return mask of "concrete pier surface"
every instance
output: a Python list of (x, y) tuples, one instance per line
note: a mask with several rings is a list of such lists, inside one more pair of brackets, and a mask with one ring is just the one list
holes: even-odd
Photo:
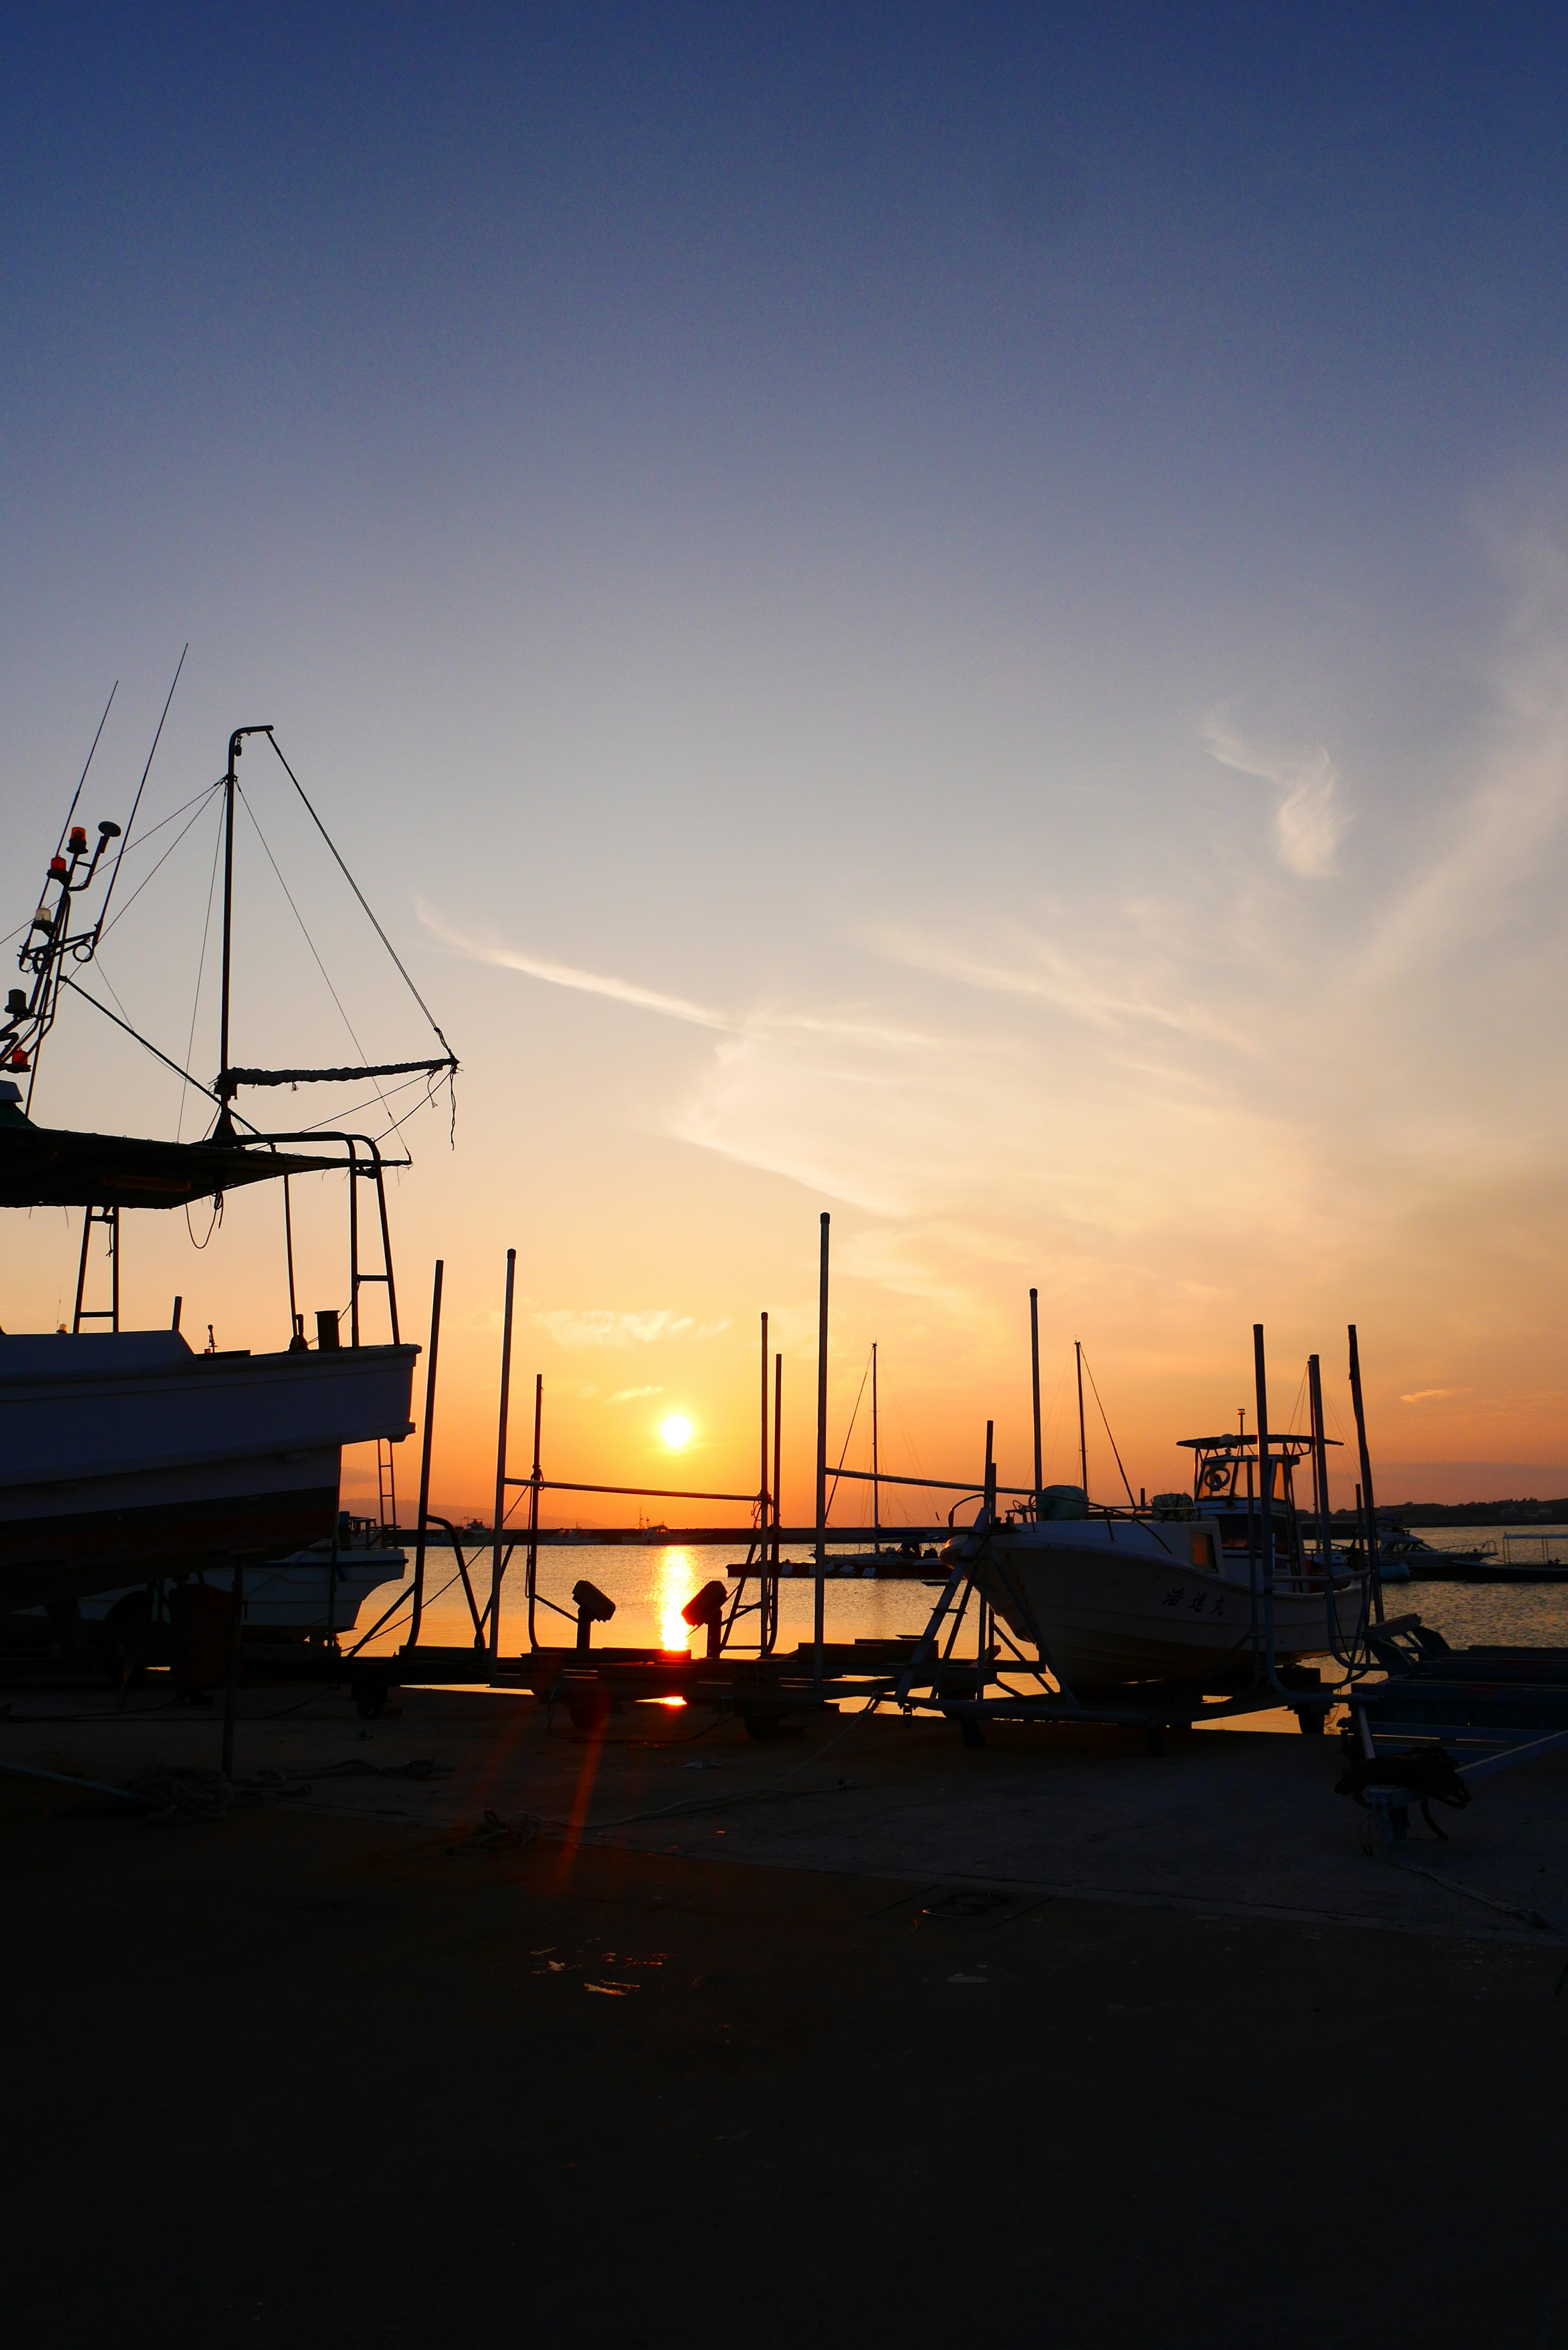
[[(677, 1711), (633, 1707), (588, 1738), (513, 1697), (410, 1690), (398, 1715), (361, 1723), (343, 1698), (247, 1693), (235, 1760), (257, 1803), (160, 1824), (92, 1793), (0, 1777), (9, 2042), (9, 2307), (19, 2341), (439, 2345), (503, 2327), (551, 2344), (1045, 2340), (1063, 2345), (1560, 2345), (1568, 2328), (1559, 2221), (1568, 2169), (1560, 2116), (1568, 2070), (1567, 1764), (1556, 1757), (1497, 1778), (1404, 1868), (1363, 1852), (1360, 1814), (1333, 1794), (1336, 1742), (1251, 1731), (1194, 1733), (1155, 1758), (1118, 1733), (999, 1732), (972, 1751), (945, 1724), (836, 1718), (766, 1745)], [(0, 1759), (111, 1783), (217, 1762), (217, 1717), (133, 1696), (124, 1715), (88, 1698), (16, 1698), (0, 1726)]]

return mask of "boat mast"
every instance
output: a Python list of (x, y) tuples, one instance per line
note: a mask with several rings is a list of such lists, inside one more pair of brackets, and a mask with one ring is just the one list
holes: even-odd
[(1086, 1440), (1083, 1386), (1083, 1369), (1081, 1342), (1075, 1338), (1075, 1345), (1080, 1444), (1081, 1485), (1086, 1501), (1088, 1496), (1088, 1485), (1086, 1463)]
[(238, 727), (230, 735), (227, 768), (223, 781), (224, 799), (224, 868), (223, 910), (220, 1027), (220, 1067), (215, 1089), (223, 1105), (214, 1132), (220, 1135), (232, 1133), (231, 1102), (235, 1087), (230, 1075), (230, 1026), (234, 819), (237, 762), (245, 738), (254, 733), (271, 733), (270, 724)]
[(1042, 1435), (1038, 1316), (1038, 1289), (1032, 1287), (1030, 1291), (1032, 1372), (1033, 1390), (1034, 1489), (1037, 1503), (1043, 1482)]

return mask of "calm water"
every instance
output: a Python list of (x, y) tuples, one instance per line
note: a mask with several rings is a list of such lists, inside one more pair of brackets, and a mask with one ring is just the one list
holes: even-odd
[[(568, 1613), (539, 1608), (538, 1636), (545, 1645), (568, 1645), (574, 1637), (569, 1594), (575, 1582), (586, 1577), (616, 1601), (618, 1613), (609, 1626), (594, 1627), (596, 1644), (685, 1648), (697, 1638), (680, 1619), (681, 1606), (738, 1555), (733, 1546), (624, 1550), (586, 1544), (540, 1553), (540, 1592)], [(1387, 1587), (1386, 1605), (1390, 1615), (1415, 1612), (1455, 1646), (1477, 1644), (1568, 1646), (1568, 1586), (1483, 1586), (1421, 1581)], [(890, 1637), (921, 1630), (936, 1595), (919, 1584), (834, 1580), (827, 1585), (826, 1622), (829, 1638)], [(453, 1569), (450, 1552), (431, 1550), (427, 1565), (427, 1598), (421, 1638), (435, 1644), (465, 1645), (472, 1638), (472, 1622), (459, 1585), (441, 1591)], [(811, 1637), (813, 1594), (808, 1581), (781, 1586), (779, 1646), (786, 1648)], [(514, 1557), (504, 1591), (502, 1638), (503, 1651), (515, 1653), (525, 1644), (521, 1556)], [(1489, 1530), (1430, 1529), (1423, 1534), (1437, 1548), (1461, 1549), (1501, 1536)], [(481, 1607), (488, 1596), (490, 1560), (486, 1552), (471, 1571)], [(370, 1647), (389, 1650), (404, 1638), (406, 1609)], [(1568, 1558), (1568, 1527), (1532, 1529), (1550, 1536), (1549, 1555)], [(362, 1628), (396, 1596), (389, 1585), (361, 1609)]]
[[(539, 1595), (567, 1612), (557, 1616), (541, 1603), (536, 1628), (542, 1645), (570, 1645), (576, 1634), (569, 1591), (584, 1577), (614, 1599), (618, 1612), (609, 1625), (594, 1627), (595, 1645), (683, 1648), (706, 1639), (681, 1621), (680, 1609), (710, 1579), (726, 1580), (724, 1567), (745, 1555), (733, 1546), (628, 1549), (585, 1544), (540, 1551)], [(922, 1629), (936, 1595), (919, 1585), (831, 1580), (827, 1587), (827, 1630), (830, 1638), (887, 1637)], [(421, 1640), (462, 1646), (472, 1638), (472, 1623), (459, 1583), (426, 1602)], [(812, 1636), (813, 1585), (785, 1582), (781, 1586), (779, 1646), (786, 1648)], [(521, 1553), (515, 1555), (503, 1589), (502, 1650), (514, 1653), (526, 1644)], [(427, 1593), (436, 1594), (454, 1571), (450, 1551), (431, 1551), (427, 1564)], [(486, 1551), (470, 1573), (482, 1608), (488, 1596), (491, 1560)], [(368, 1627), (396, 1595), (389, 1585), (361, 1608), (360, 1627)], [(406, 1609), (369, 1648), (390, 1648), (403, 1637)], [(743, 1644), (749, 1638), (744, 1616), (736, 1632)]]

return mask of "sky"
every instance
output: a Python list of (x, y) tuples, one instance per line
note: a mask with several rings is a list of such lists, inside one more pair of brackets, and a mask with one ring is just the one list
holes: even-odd
[[(545, 1376), (547, 1468), (609, 1481), (755, 1486), (758, 1313), (785, 1356), (785, 1509), (809, 1515), (819, 1213), (833, 1217), (832, 1452), (877, 1342), (887, 1466), (971, 1476), (993, 1418), (1003, 1478), (1029, 1474), (1028, 1289), (1039, 1288), (1048, 1474), (1076, 1475), (1071, 1347), (1081, 1339), (1133, 1486), (1185, 1482), (1177, 1439), (1251, 1419), (1251, 1326), (1265, 1325), (1276, 1422), (1321, 1353), (1332, 1429), (1350, 1436), (1345, 1328), (1359, 1326), (1381, 1498), (1567, 1492), (1562, 893), (1568, 875), (1568, 23), (1549, 8), (906, 5), (12, 9), (4, 20), (0, 736), (7, 929), (25, 919), (109, 689), (119, 681), (81, 811), (123, 819), (182, 647), (190, 647), (138, 823), (176, 818), (126, 866), (126, 888), (178, 845), (103, 947), (104, 988), (179, 1063), (213, 1074), (212, 785), (231, 726), (266, 719), (462, 1064), (455, 1097), (418, 1111), (391, 1201), (404, 1327), (422, 1336), (434, 1258), (447, 1266), (435, 1486), (454, 1508), (488, 1495), (505, 1249), (517, 1249), (516, 1381)], [(262, 744), (243, 763), (236, 1058), (412, 1057), (430, 1034)], [(279, 1201), (270, 1189), (204, 1219), (135, 1219), (122, 1256), (127, 1316), (264, 1347), (287, 1336)], [(34, 1114), (62, 1125), (199, 1131), (202, 1100), (78, 1003), (50, 1038)], [(69, 1309), (80, 1224), (38, 1211), (0, 1235), (0, 1321), (46, 1329)], [(341, 1197), (296, 1186), (304, 1304), (341, 1304)], [(249, 1107), (304, 1122), (351, 1105), (304, 1093)], [(1122, 1490), (1091, 1399), (1090, 1487)], [(677, 1465), (658, 1431), (671, 1412), (694, 1427)]]

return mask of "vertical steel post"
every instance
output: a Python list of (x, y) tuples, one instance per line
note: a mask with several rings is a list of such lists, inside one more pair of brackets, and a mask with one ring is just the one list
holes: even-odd
[(350, 1305), (351, 1347), (358, 1348), (360, 1343), (359, 1311), (359, 1294), (360, 1284), (358, 1239), (358, 1171), (356, 1142), (351, 1138), (348, 1142), (349, 1242), (351, 1292)]
[(1320, 1563), (1326, 1579), (1332, 1580), (1332, 1553), (1325, 1438), (1319, 1357), (1314, 1353), (1308, 1359), (1309, 1388), (1314, 1466), (1314, 1482), (1317, 1486)]
[(507, 1250), (493, 1532), (493, 1558), (488, 1632), (488, 1650), (493, 1671), (498, 1659), (500, 1596), (503, 1569), (503, 1539), (504, 1507), (504, 1492), (516, 1251), (513, 1248)]
[(299, 1330), (294, 1253), (293, 1247), (290, 1190), (290, 1178), (286, 1174), (282, 1179), (282, 1182), (289, 1308), (290, 1349)]
[(1272, 1679), (1275, 1666), (1274, 1601), (1275, 1551), (1273, 1509), (1273, 1464), (1271, 1459), (1263, 1325), (1254, 1326), (1254, 1353), (1261, 1521), (1261, 1557), (1265, 1650), (1268, 1676)]
[(820, 1221), (819, 1301), (814, 1602), (814, 1689), (819, 1697), (823, 1680), (826, 1499), (826, 1477), (830, 1215), (823, 1211)]
[(441, 1317), (444, 1269), (443, 1260), (435, 1260), (421, 1445), (421, 1458), (411, 1616), (407, 1647), (418, 1646), (423, 1602), (427, 1544), (427, 1530)]
[(759, 1594), (759, 1656), (764, 1651), (767, 1608), (767, 1558), (769, 1534), (768, 1414), (768, 1314), (763, 1310), (761, 1316), (760, 1419), (760, 1462), (757, 1551)]
[(223, 1097), (216, 1132), (232, 1131), (231, 1104), (234, 1094), (229, 1083), (234, 814), (236, 779), (235, 769), (244, 730), (235, 730), (230, 736), (228, 763), (224, 782), (224, 865), (221, 953), (220, 1060), (219, 1090)]
[(1038, 1289), (1033, 1286), (1030, 1292), (1031, 1342), (1033, 1444), (1033, 1477), (1036, 1505), (1043, 1482), (1043, 1461), (1038, 1313)]
[(774, 1357), (774, 1383), (773, 1432), (774, 1453), (772, 1571), (769, 1586), (766, 1648), (771, 1651), (776, 1636), (782, 1516), (782, 1406), (783, 1355), (779, 1351)]
[(1088, 1498), (1088, 1484), (1086, 1462), (1086, 1440), (1083, 1385), (1083, 1373), (1081, 1342), (1075, 1339), (1078, 1416), (1080, 1435), (1080, 1464), (1082, 1487), (1086, 1503)]
[(526, 1556), (525, 1583), (527, 1605), (527, 1626), (530, 1648), (536, 1648), (535, 1620), (535, 1603), (537, 1575), (537, 1538), (541, 1475), (541, 1449), (543, 1376), (538, 1372), (535, 1382), (535, 1401), (529, 1505), (529, 1539)]
[(1349, 1374), (1356, 1428), (1361, 1474), (1363, 1528), (1374, 1613), (1377, 1621), (1383, 1621), (1385, 1615), (1371, 1468), (1366, 1425), (1356, 1326), (1348, 1326), (1349, 1355)]

